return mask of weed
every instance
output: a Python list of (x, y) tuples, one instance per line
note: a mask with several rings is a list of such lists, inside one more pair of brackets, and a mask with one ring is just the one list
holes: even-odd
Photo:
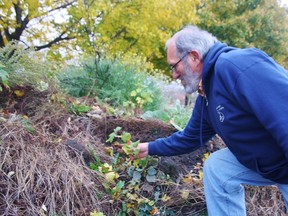
[(69, 110), (73, 113), (77, 115), (82, 115), (80, 114), (86, 113), (92, 109), (90, 106), (85, 105), (85, 103), (81, 103), (76, 101), (77, 102), (73, 102), (72, 105), (71, 105)]

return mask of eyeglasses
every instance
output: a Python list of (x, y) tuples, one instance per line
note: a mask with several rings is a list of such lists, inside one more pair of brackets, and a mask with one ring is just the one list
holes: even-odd
[(188, 52), (184, 54), (175, 64), (171, 65), (170, 66), (171, 71), (172, 73), (175, 72), (176, 68), (176, 66), (190, 53)]

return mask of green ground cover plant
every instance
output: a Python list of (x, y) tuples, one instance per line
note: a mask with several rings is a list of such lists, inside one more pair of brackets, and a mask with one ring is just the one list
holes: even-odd
[[(111, 147), (106, 148), (107, 152), (113, 159), (111, 164), (105, 163), (101, 163), (98, 157), (96, 157), (95, 163), (90, 164), (90, 168), (103, 175), (106, 180), (102, 183), (106, 191), (112, 198), (114, 202), (121, 203), (122, 209), (117, 215), (121, 216), (130, 215), (136, 215), (143, 216), (163, 214), (169, 216), (175, 215), (174, 211), (164, 208), (160, 208), (159, 203), (165, 201), (168, 197), (163, 189), (159, 186), (173, 184), (169, 177), (159, 170), (157, 160), (147, 156), (145, 159), (141, 159), (137, 158), (138, 151), (137, 148), (139, 141), (132, 141), (132, 137), (130, 133), (123, 131), (121, 127), (117, 127), (109, 136), (107, 142), (111, 143)], [(98, 212), (92, 212), (90, 216), (101, 214)]]

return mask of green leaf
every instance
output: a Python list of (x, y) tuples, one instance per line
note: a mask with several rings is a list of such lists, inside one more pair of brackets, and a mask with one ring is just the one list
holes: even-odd
[(125, 202), (122, 202), (122, 211), (125, 212), (127, 211), (127, 206)]
[(110, 134), (109, 133), (109, 138), (105, 141), (108, 142), (112, 143), (114, 140), (116, 136), (117, 138), (117, 134), (122, 128), (121, 127), (117, 127), (113, 130), (115, 131)]
[(111, 133), (109, 136), (109, 138), (105, 141), (108, 142), (112, 143), (117, 135), (115, 133)]
[(119, 153), (116, 153), (112, 159), (112, 164), (114, 165), (118, 164), (120, 156)]
[(123, 188), (124, 184), (125, 186), (125, 181), (120, 181), (116, 184), (116, 188), (119, 189)]
[(125, 185), (125, 181), (119, 181), (113, 189), (112, 188), (112, 193), (115, 193), (121, 191), (121, 190), (124, 186)]
[(0, 76), (1, 80), (4, 85), (7, 85), (8, 78), (9, 74), (5, 71), (6, 70), (0, 69)]
[(127, 174), (131, 177), (132, 177), (134, 172), (135, 168), (134, 166), (130, 166), (127, 170)]
[(89, 165), (90, 169), (94, 170), (98, 170), (98, 168), (99, 166), (93, 163), (90, 163)]
[(137, 168), (135, 169), (139, 172), (141, 172), (145, 169), (141, 168)]
[(130, 145), (126, 144), (124, 144), (122, 148), (125, 153), (125, 154), (129, 155), (132, 154), (131, 147)]
[(156, 175), (157, 172), (155, 168), (153, 167), (149, 167), (147, 171), (147, 174), (153, 176), (151, 175)]
[(151, 183), (156, 182), (156, 176), (154, 175), (147, 175), (146, 178), (147, 181)]
[(121, 127), (117, 126), (119, 127), (117, 127), (114, 129), (114, 133), (116, 133), (116, 134), (123, 128)]
[(140, 140), (134, 142), (132, 142), (132, 146), (135, 148), (137, 148), (137, 147), (140, 142)]
[(140, 150), (138, 149), (136, 149), (133, 153), (133, 155), (137, 156), (139, 154)]
[(127, 142), (130, 140), (131, 140), (131, 134), (126, 132), (124, 132), (121, 136), (121, 140), (126, 143)]
[(154, 199), (156, 202), (160, 200), (160, 195), (162, 194), (158, 191), (157, 190), (154, 194)]
[(130, 96), (135, 97), (137, 94), (138, 93), (134, 90), (133, 90), (130, 95)]
[(133, 173), (133, 177), (132, 180), (138, 182), (140, 181), (141, 177), (141, 173), (135, 170)]

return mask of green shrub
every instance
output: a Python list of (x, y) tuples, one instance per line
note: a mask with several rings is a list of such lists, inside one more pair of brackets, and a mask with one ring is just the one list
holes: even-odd
[[(8, 85), (7, 81), (8, 83), (8, 76), (9, 76), (5, 69), (5, 66), (1, 64), (0, 65), (0, 82), (3, 86), (7, 86)], [(2, 88), (0, 84), (0, 91), (2, 91)]]
[(42, 54), (34, 52), (33, 50), (25, 49), (16, 43), (9, 43), (8, 45), (0, 49), (0, 82), (2, 85), (12, 87), (18, 85), (36, 87), (43, 86), (43, 81), (45, 81), (47, 77), (53, 73), (52, 65), (44, 60)]
[(121, 107), (126, 111), (152, 110), (158, 109), (161, 103), (162, 96), (160, 91), (157, 87), (155, 78), (149, 77), (146, 73), (137, 71), (134, 66), (127, 65), (117, 60), (104, 60), (98, 61), (94, 59), (86, 60), (81, 66), (68, 66), (59, 76), (60, 85), (65, 92), (75, 97), (92, 96), (97, 98), (104, 102), (108, 103), (114, 107)]

